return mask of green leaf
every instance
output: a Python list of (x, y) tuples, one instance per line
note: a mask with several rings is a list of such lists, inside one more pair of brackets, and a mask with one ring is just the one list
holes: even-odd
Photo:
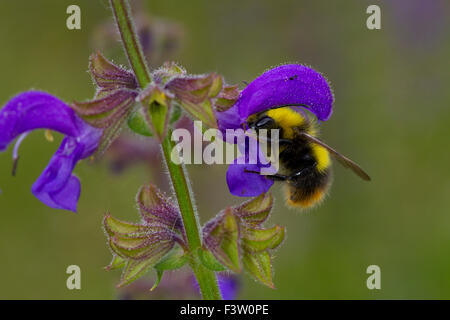
[(198, 251), (199, 256), (200, 260), (204, 266), (213, 271), (219, 272), (221, 271), (225, 271), (226, 267), (221, 264), (210, 251), (205, 248), (199, 248)]
[(272, 268), (269, 254), (267, 251), (265, 251), (252, 254), (245, 254), (243, 258), (243, 264), (246, 271), (253, 277), (258, 281), (267, 286), (273, 289), (275, 288), (272, 279)]

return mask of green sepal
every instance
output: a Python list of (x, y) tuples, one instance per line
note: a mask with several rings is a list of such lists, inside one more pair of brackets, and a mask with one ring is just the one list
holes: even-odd
[(180, 268), (185, 265), (188, 259), (187, 255), (183, 249), (179, 246), (177, 246), (171, 250), (159, 263), (155, 265), (155, 269), (160, 271), (169, 270), (175, 270)]
[(139, 233), (145, 231), (147, 228), (141, 225), (125, 222), (120, 220), (113, 217), (109, 214), (106, 214), (104, 217), (103, 224), (105, 228), (105, 230), (110, 236), (114, 236), (116, 234), (130, 234)]
[(170, 247), (165, 250), (160, 250), (142, 260), (129, 259), (125, 268), (122, 274), (120, 284), (119, 282), (118, 287), (122, 287), (129, 284), (137, 279), (143, 275), (151, 268), (161, 261), (166, 254), (170, 251), (171, 247)]
[(113, 270), (120, 269), (126, 266), (126, 260), (121, 257), (117, 255), (114, 255), (112, 260), (110, 264), (104, 268), (104, 269), (108, 271)]
[(191, 115), (194, 120), (200, 120), (207, 126), (210, 128), (217, 128), (217, 121), (214, 112), (212, 101), (214, 98), (220, 94), (223, 86), (223, 77), (215, 73), (205, 75), (199, 76), (184, 76), (172, 79), (166, 86), (167, 90), (175, 94), (177, 100), (180, 105), (187, 113)]
[(98, 50), (97, 52), (90, 55), (89, 62), (89, 70), (93, 79), (95, 83), (99, 88), (106, 89), (110, 92), (112, 89), (121, 88), (136, 89), (137, 85), (134, 74), (130, 71), (116, 65), (112, 62), (104, 57)]
[(257, 252), (275, 248), (281, 244), (284, 238), (285, 234), (285, 227), (275, 225), (274, 227), (267, 229), (263, 229), (243, 228), (242, 245), (247, 249), (251, 251)]
[(98, 145), (97, 150), (94, 155), (94, 158), (98, 159), (102, 156), (111, 145), (119, 136), (122, 130), (125, 125), (125, 120), (129, 117), (126, 115), (121, 118), (120, 118), (115, 122), (113, 123), (108, 127), (103, 130), (103, 133)]
[(162, 67), (157, 69), (152, 72), (152, 77), (153, 79), (158, 78), (161, 82), (164, 86), (165, 85), (172, 80), (177, 77), (182, 76), (186, 74), (186, 70), (181, 66), (172, 61), (168, 62), (165, 62), (162, 66)]
[(212, 83), (210, 88), (209, 90), (208, 97), (213, 98), (217, 96), (221, 91), (223, 87), (223, 77), (218, 75), (214, 77), (213, 78)]
[(239, 256), (240, 255), (239, 240), (239, 228), (238, 223), (230, 208), (228, 208), (220, 218), (219, 222), (215, 229), (208, 235), (213, 238), (217, 245), (207, 247), (216, 258), (219, 261), (228, 268), (233, 271), (239, 273), (241, 272), (241, 268)]
[(211, 100), (207, 99), (202, 102), (196, 104), (189, 101), (182, 101), (180, 102), (183, 109), (189, 114), (190, 114), (193, 120), (199, 120), (203, 122), (208, 128), (217, 128), (217, 121), (213, 111)]
[(164, 138), (166, 129), (167, 121), (167, 113), (168, 107), (156, 101), (153, 101), (148, 108), (148, 110), (153, 126), (154, 130), (157, 135), (161, 140)]
[(134, 113), (128, 118), (128, 127), (134, 132), (140, 135), (146, 136), (149, 137), (153, 136), (153, 134), (149, 128), (149, 127), (141, 110), (139, 110)]
[(221, 264), (210, 251), (205, 248), (199, 248), (198, 251), (199, 258), (203, 265), (210, 270), (217, 272), (224, 271), (226, 270), (226, 267)]
[(120, 256), (124, 258), (128, 258), (138, 260), (147, 259), (151, 259), (155, 256), (157, 256), (162, 252), (167, 253), (173, 246), (173, 242), (171, 239), (163, 240), (156, 242), (148, 242), (147, 238), (141, 239), (135, 239), (123, 238), (116, 236), (111, 238), (111, 247), (114, 252)]
[(136, 280), (143, 275), (153, 267), (154, 263), (153, 259), (146, 260), (128, 260), (127, 264), (122, 274), (120, 283), (116, 286), (120, 288), (127, 285), (131, 283)]
[(267, 286), (273, 289), (275, 288), (272, 279), (272, 269), (270, 257), (269, 253), (266, 251), (256, 253), (252, 254), (245, 254), (243, 257), (243, 265), (246, 271), (253, 277), (258, 281)]
[(215, 107), (217, 111), (222, 112), (226, 111), (234, 105), (239, 97), (240, 92), (237, 85), (233, 85), (235, 86), (224, 86), (222, 90), (217, 97), (215, 101)]
[(251, 225), (258, 226), (262, 224), (268, 218), (272, 208), (273, 204), (273, 198), (270, 192), (268, 193), (264, 193), (259, 196), (245, 202), (235, 209), (238, 216), (248, 224)]
[(169, 124), (173, 124), (179, 120), (181, 118), (182, 112), (180, 105), (176, 102), (174, 102), (172, 106), (172, 109), (170, 117)]
[(167, 127), (168, 117), (168, 112), (173, 96), (170, 92), (167, 91), (155, 84), (151, 83), (137, 96), (137, 101), (141, 102), (142, 106), (142, 111), (145, 121), (152, 131), (154, 135), (158, 137), (162, 141), (165, 135)]
[(176, 246), (166, 255), (154, 266), (154, 268), (157, 274), (157, 278), (153, 287), (149, 290), (152, 291), (157, 288), (161, 280), (165, 270), (175, 270), (180, 268), (184, 266), (188, 259), (187, 255), (183, 249), (179, 246)]

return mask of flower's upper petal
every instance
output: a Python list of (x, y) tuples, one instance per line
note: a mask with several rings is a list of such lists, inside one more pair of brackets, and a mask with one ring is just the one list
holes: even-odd
[[(248, 116), (272, 108), (282, 106), (302, 106), (312, 112), (319, 120), (324, 121), (328, 120), (332, 113), (332, 107), (334, 99), (332, 91), (324, 76), (311, 68), (303, 65), (293, 64), (283, 65), (267, 71), (254, 80), (242, 91), (238, 100), (235, 105), (226, 112), (218, 113), (218, 119), (219, 127), (223, 130), (227, 128), (236, 128), (245, 123)], [(234, 115), (237, 111), (238, 116)]]
[(0, 111), (0, 151), (5, 150), (9, 143), (22, 133), (36, 129), (50, 129), (64, 134), (70, 136), (77, 136), (81, 133), (79, 126), (81, 122), (72, 109), (62, 101), (55, 97), (47, 93), (36, 91), (29, 91), (18, 95), (10, 100)]
[(287, 105), (303, 105), (313, 113), (322, 121), (328, 120), (332, 113), (333, 95), (326, 79), (318, 72), (304, 65), (291, 64), (277, 67), (264, 73), (253, 81), (243, 90), (237, 103), (241, 119), (246, 119), (250, 115), (273, 107)]
[(234, 164), (232, 164), (228, 167), (227, 174), (227, 183), (231, 194), (242, 197), (252, 197), (257, 196), (268, 191), (274, 182), (262, 175), (256, 173), (252, 173), (246, 172), (246, 170), (251, 171), (259, 172), (261, 167), (256, 164), (238, 164), (238, 160), (242, 161), (242, 157), (235, 160)]

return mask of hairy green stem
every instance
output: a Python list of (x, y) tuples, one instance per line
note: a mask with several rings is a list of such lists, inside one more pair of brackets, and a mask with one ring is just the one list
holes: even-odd
[(139, 39), (137, 38), (133, 21), (129, 7), (128, 1), (122, 0), (111, 0), (111, 5), (116, 24), (119, 30), (121, 37), (127, 56), (135, 74), (141, 88), (145, 88), (151, 81), (150, 73), (143, 54)]
[[(218, 286), (217, 280), (214, 272), (203, 266), (199, 260), (198, 254), (198, 250), (201, 246), (200, 226), (194, 210), (193, 202), (189, 187), (189, 183), (183, 167), (171, 161), (171, 154), (173, 147), (173, 143), (170, 139), (170, 131), (162, 142), (163, 157), (167, 165), (182, 217), (188, 243), (189, 255), (189, 263), (195, 275), (204, 299), (221, 299), (221, 295)], [(110, 0), (111, 5), (115, 20), (118, 27), (126, 54), (132, 67), (141, 88), (146, 88), (152, 80), (148, 67), (145, 61), (139, 41), (136, 34), (130, 8), (127, 0)]]
[(200, 226), (196, 215), (193, 208), (192, 198), (186, 176), (187, 175), (182, 165), (178, 165), (171, 161), (171, 153), (174, 146), (172, 141), (168, 138), (171, 134), (170, 130), (162, 144), (163, 152), (178, 202), (182, 216), (189, 247), (191, 254), (190, 265), (193, 270), (198, 282), (204, 299), (221, 299), (221, 297), (215, 274), (203, 266), (198, 257), (198, 250), (201, 246), (201, 240), (199, 232)]

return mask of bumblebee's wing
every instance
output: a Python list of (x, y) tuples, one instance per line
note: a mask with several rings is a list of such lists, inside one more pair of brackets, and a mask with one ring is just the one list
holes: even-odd
[(369, 181), (371, 180), (370, 176), (357, 164), (348, 158), (344, 156), (323, 142), (319, 139), (305, 132), (299, 132), (299, 134), (307, 140), (311, 142), (315, 143), (323, 147), (329, 151), (344, 167), (349, 168), (356, 174), (364, 180)]

